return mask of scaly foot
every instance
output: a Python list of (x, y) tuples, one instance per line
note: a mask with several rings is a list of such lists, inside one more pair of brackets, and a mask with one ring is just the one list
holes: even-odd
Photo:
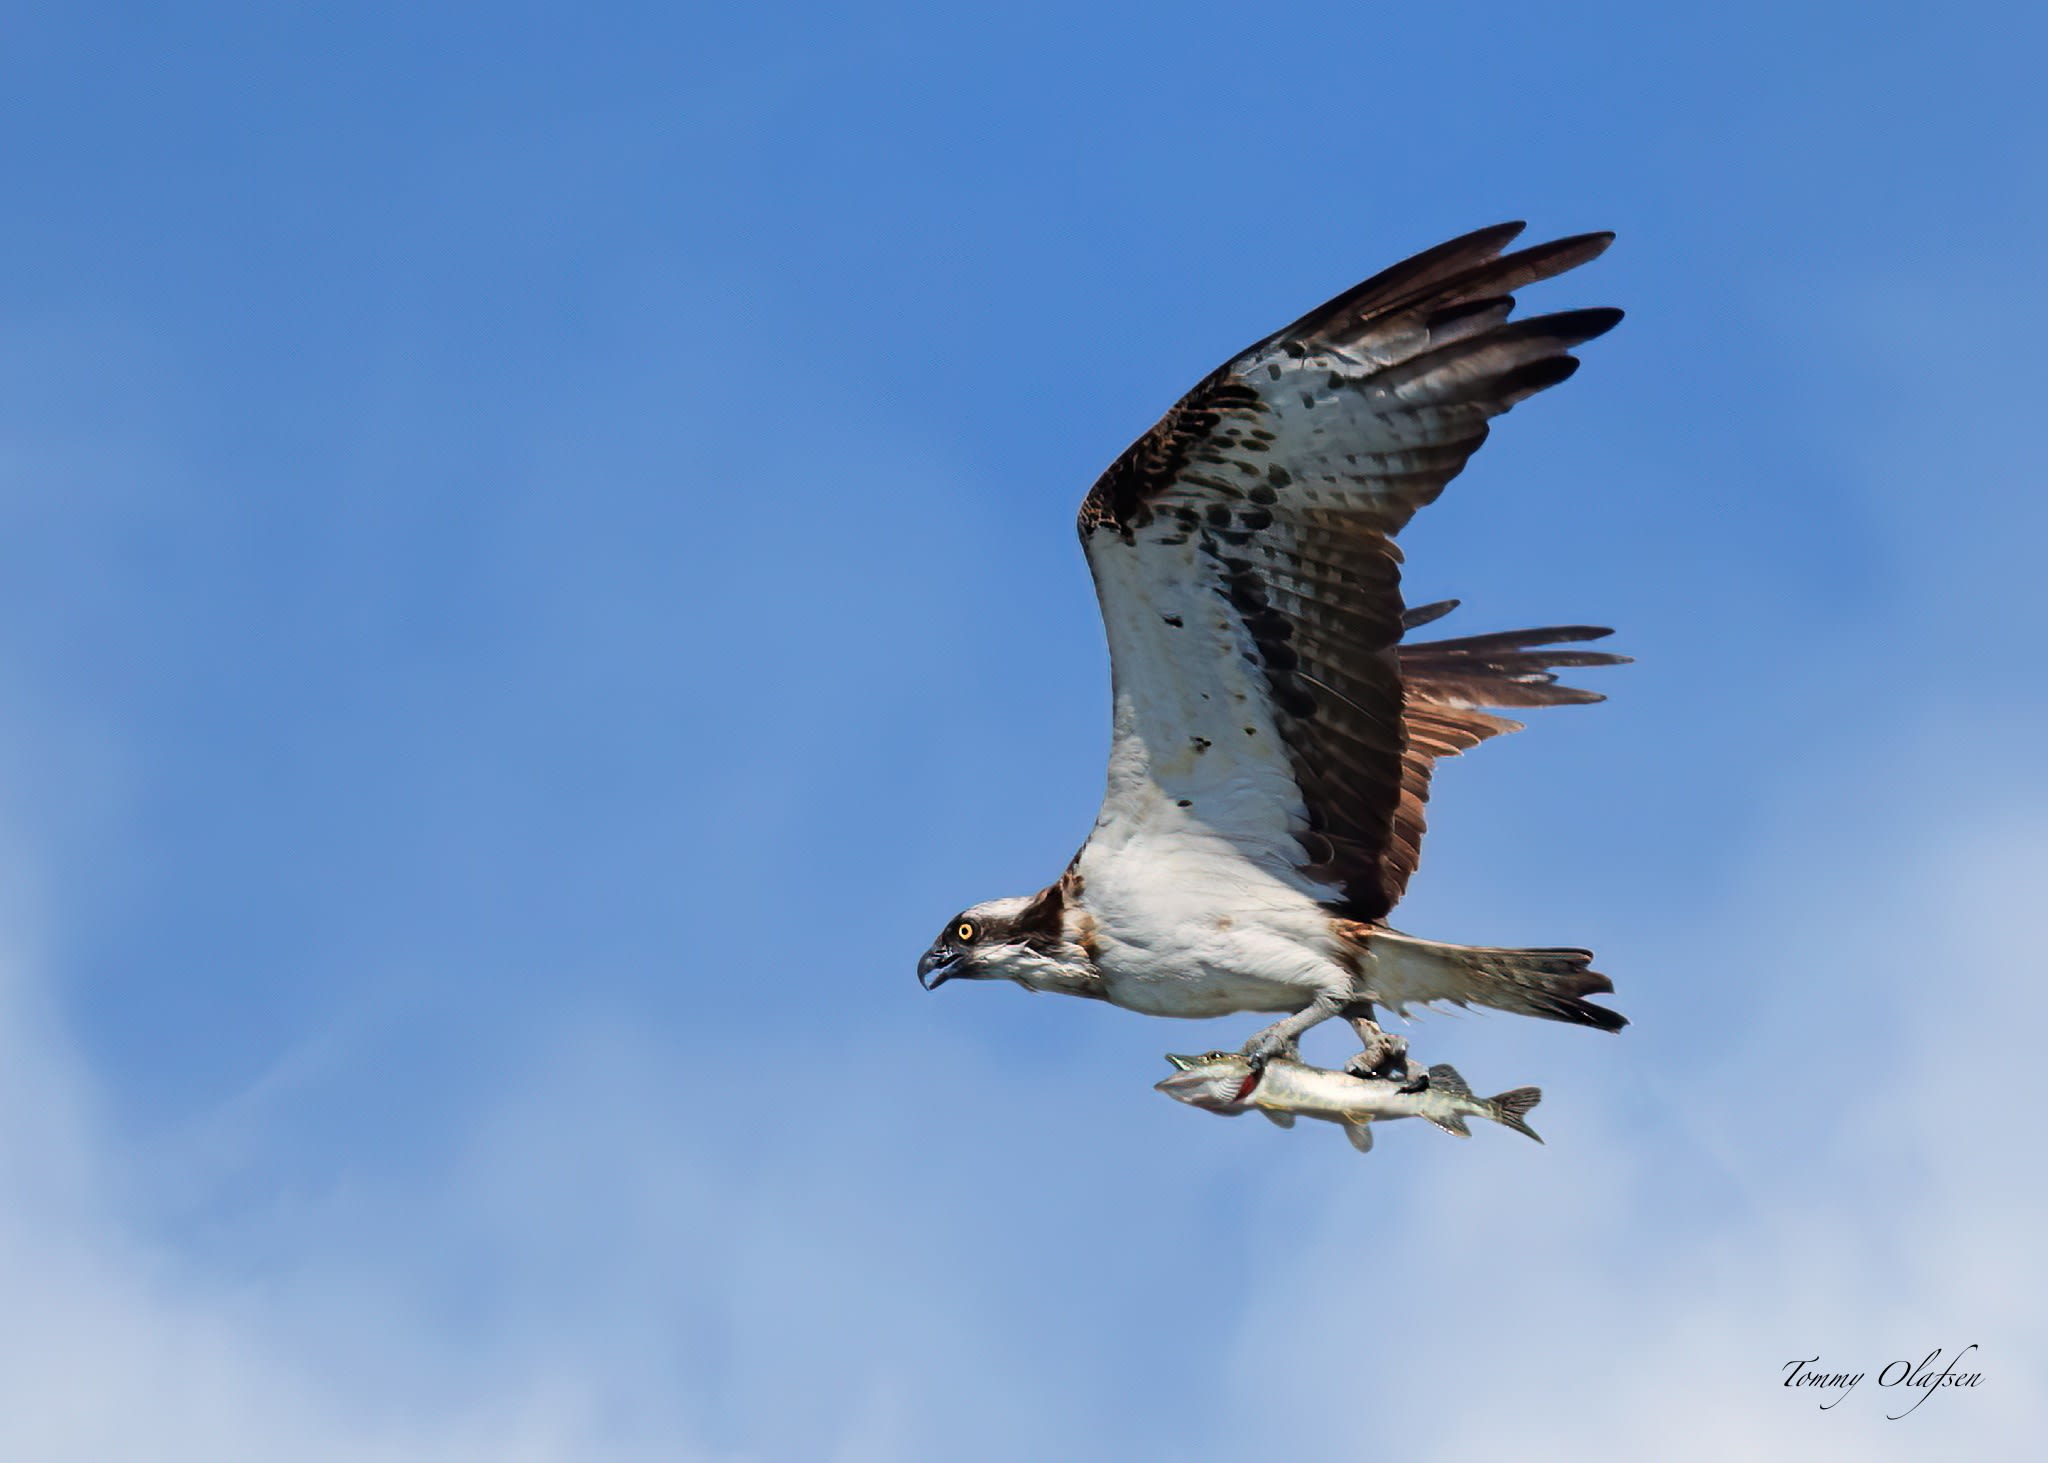
[(1299, 1060), (1298, 1040), (1303, 1033), (1337, 1013), (1340, 1003), (1337, 996), (1322, 993), (1300, 1011), (1288, 1016), (1255, 1034), (1240, 1051), (1256, 1072), (1262, 1070), (1268, 1061), (1278, 1059)]
[(1261, 1069), (1271, 1060), (1300, 1061), (1298, 1041), (1286, 1031), (1277, 1026), (1257, 1033), (1241, 1048), (1241, 1053), (1255, 1069)]
[(1407, 1054), (1407, 1042), (1404, 1037), (1388, 1034), (1369, 1021), (1354, 1020), (1352, 1024), (1364, 1042), (1364, 1049), (1346, 1063), (1345, 1071), (1360, 1077), (1406, 1081), (1411, 1075)]

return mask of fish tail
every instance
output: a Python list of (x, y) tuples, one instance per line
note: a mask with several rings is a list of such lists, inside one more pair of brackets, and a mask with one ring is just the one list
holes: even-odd
[(1524, 1121), (1525, 1115), (1539, 1103), (1542, 1095), (1540, 1088), (1529, 1086), (1506, 1091), (1486, 1100), (1487, 1115), (1496, 1121), (1540, 1143), (1544, 1142), (1538, 1133)]

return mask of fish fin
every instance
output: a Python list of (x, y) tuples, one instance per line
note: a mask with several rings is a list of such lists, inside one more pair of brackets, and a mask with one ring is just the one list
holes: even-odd
[(1345, 1122), (1342, 1126), (1347, 1138), (1355, 1149), (1363, 1154), (1372, 1150), (1374, 1140), (1369, 1122), (1361, 1123)]
[[(1430, 1069), (1430, 1090), (1455, 1098), (1473, 1096), (1473, 1088), (1447, 1060)], [(1463, 1113), (1423, 1113), (1423, 1117), (1456, 1137), (1470, 1137), (1474, 1131), (1465, 1126)]]
[(1295, 1114), (1269, 1109), (1260, 1109), (1268, 1120), (1276, 1126), (1285, 1129), (1291, 1129), (1295, 1124), (1296, 1119)]
[(1450, 1064), (1440, 1064), (1428, 1068), (1429, 1087), (1454, 1096), (1471, 1097), (1473, 1093), (1469, 1085)]
[(1523, 1119), (1541, 1100), (1541, 1089), (1533, 1086), (1509, 1090), (1489, 1099), (1487, 1105), (1491, 1110), (1490, 1114), (1496, 1121), (1540, 1143), (1543, 1139)]

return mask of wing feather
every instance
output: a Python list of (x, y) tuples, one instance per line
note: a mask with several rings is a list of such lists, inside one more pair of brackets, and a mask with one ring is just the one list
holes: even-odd
[[(1382, 919), (1404, 888), (1419, 851), (1430, 763), (1515, 726), (1473, 706), (1547, 704), (1564, 693), (1527, 701), (1552, 683), (1528, 644), (1443, 642), (1420, 662), (1398, 649), (1406, 626), (1395, 534), (1460, 471), (1499, 414), (1577, 367), (1569, 351), (1615, 325), (1618, 310), (1574, 310), (1511, 322), (1512, 291), (1597, 257), (1612, 235), (1589, 234), (1504, 254), (1521, 224), (1479, 230), (1400, 263), (1318, 307), (1205, 378), (1108, 468), (1084, 501), (1078, 518), (1110, 641), (1118, 718), (1102, 827), (1180, 809), (1348, 919)], [(1433, 689), (1411, 697), (1404, 677)]]
[[(1601, 638), (1613, 632), (1603, 626), (1552, 626), (1400, 645), (1399, 654), (1404, 693), (1407, 744), (1404, 750), (1401, 793), (1394, 820), (1396, 839), (1382, 870), (1401, 891), (1414, 871), (1425, 826), (1424, 812), (1436, 759), (1459, 754), (1485, 740), (1522, 729), (1522, 723), (1478, 709), (1594, 703), (1605, 699), (1600, 693), (1559, 684), (1552, 668), (1627, 664), (1629, 657), (1608, 652), (1560, 650), (1550, 647)], [(1403, 622), (1408, 630), (1441, 617), (1458, 603), (1447, 601), (1407, 612)]]

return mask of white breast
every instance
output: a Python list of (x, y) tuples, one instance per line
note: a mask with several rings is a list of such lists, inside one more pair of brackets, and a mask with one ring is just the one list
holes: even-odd
[(1111, 1001), (1147, 1013), (1199, 1017), (1242, 1011), (1297, 1011), (1321, 991), (1347, 991), (1351, 977), (1336, 955), (1318, 890), (1258, 839), (1249, 849), (1227, 816), (1235, 801), (1258, 799), (1259, 766), (1212, 751), (1191, 761), (1184, 751), (1162, 775), (1121, 696), (1110, 782), (1094, 832), (1081, 853), (1082, 899), (1093, 921), (1098, 965)]

